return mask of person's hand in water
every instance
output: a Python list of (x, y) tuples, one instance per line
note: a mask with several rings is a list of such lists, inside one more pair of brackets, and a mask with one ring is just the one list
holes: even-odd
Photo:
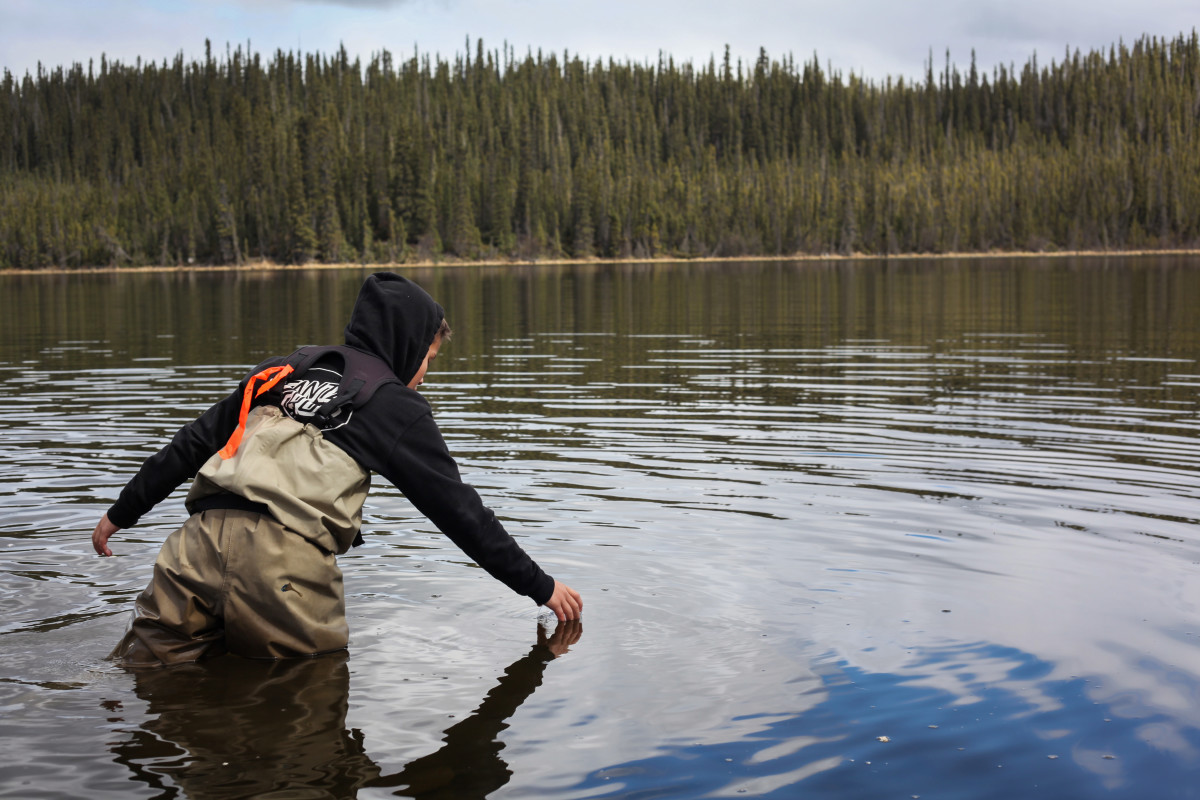
[(105, 513), (92, 533), (92, 540), (93, 546), (97, 554), (103, 556), (111, 556), (112, 553), (107, 544), (109, 539), (120, 529), (109, 520)]
[(546, 600), (545, 606), (554, 612), (559, 621), (572, 620), (578, 620), (581, 616), (583, 603), (580, 594), (565, 584), (555, 580), (553, 593), (550, 599)]
[(546, 631), (540, 623), (537, 625), (538, 645), (546, 647), (555, 658), (564, 655), (569, 651), (569, 647), (577, 643), (582, 635), (582, 624), (580, 620), (559, 621), (553, 634), (547, 636)]

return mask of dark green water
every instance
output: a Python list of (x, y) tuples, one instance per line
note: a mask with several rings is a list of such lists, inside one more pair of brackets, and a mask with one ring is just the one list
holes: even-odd
[(367, 510), (367, 544), (343, 557), (352, 639), (348, 657), (269, 665), (230, 658), (138, 677), (104, 663), (161, 542), (182, 518), (182, 491), (113, 543), (117, 559), (95, 558), (87, 536), (127, 478), (173, 431), (231, 388), (248, 365), (303, 343), (336, 341), (365, 271), (0, 277), (0, 655), (0, 797), (583, 797), (1094, 798), (1195, 797), (1200, 778), (1200, 264), (1197, 258), (638, 265), (406, 271), (444, 304), (456, 333), (423, 387), (465, 474), (546, 570), (582, 591), (586, 606), (582, 630), (561, 630), (472, 565), (395, 491), (377, 483)]

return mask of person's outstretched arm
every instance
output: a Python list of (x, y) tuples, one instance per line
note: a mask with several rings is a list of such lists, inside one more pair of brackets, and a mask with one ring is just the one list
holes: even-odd
[[(394, 442), (385, 461), (375, 470), (401, 490), (413, 505), (480, 567), (513, 590), (552, 610), (560, 621), (578, 619), (583, 605), (579, 593), (546, 574), (505, 529), (474, 488), (464, 482), (431, 413), (427, 410), (415, 418)], [(428, 403), (421, 398), (420, 404), (428, 410)]]
[(238, 389), (211, 407), (195, 420), (181, 427), (168, 444), (147, 459), (122, 490), (117, 500), (102, 517), (92, 534), (93, 547), (100, 556), (112, 556), (108, 540), (120, 530), (132, 527), (146, 513), (197, 472), (206, 460), (222, 446), (237, 425), (243, 387), (240, 383)]

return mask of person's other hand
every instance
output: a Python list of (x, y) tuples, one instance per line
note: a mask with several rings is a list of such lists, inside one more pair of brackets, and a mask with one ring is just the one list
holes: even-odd
[(545, 606), (554, 612), (559, 621), (574, 620), (580, 619), (582, 611), (582, 600), (580, 594), (566, 585), (556, 580), (553, 593), (550, 599), (546, 601)]
[(93, 546), (98, 555), (103, 556), (111, 556), (112, 552), (109, 548), (107, 543), (111, 536), (121, 529), (111, 523), (106, 513), (100, 520), (92, 534), (92, 540)]

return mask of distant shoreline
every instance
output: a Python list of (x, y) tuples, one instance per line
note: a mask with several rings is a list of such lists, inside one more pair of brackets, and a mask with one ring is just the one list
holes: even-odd
[(594, 258), (582, 259), (564, 258), (524, 260), (516, 259), (492, 259), (470, 260), (453, 258), (385, 263), (329, 263), (281, 264), (265, 260), (254, 260), (238, 265), (171, 265), (84, 267), (69, 268), (61, 267), (0, 269), (0, 275), (75, 275), (137, 273), (210, 272), (255, 272), (364, 269), (371, 268), (403, 269), (496, 267), (581, 266), (590, 265), (720, 263), (749, 262), (843, 262), (866, 261), (1045, 259), (1173, 256), (1200, 256), (1200, 248), (1157, 250), (1119, 250), (1107, 251), (1085, 250), (1044, 252), (1028, 251), (1011, 251), (944, 253), (932, 254), (910, 253), (886, 255), (856, 253), (851, 255), (833, 254), (753, 255), (741, 256), (622, 258), (604, 259)]

